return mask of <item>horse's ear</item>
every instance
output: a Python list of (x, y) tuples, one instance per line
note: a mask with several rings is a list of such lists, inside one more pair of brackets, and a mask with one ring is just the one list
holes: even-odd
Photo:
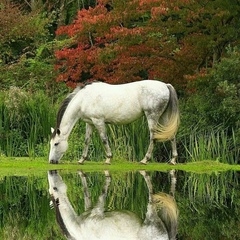
[(60, 134), (61, 133), (59, 127), (56, 131), (56, 132), (59, 136)]
[(54, 131), (54, 128), (51, 127), (51, 133), (55, 132)]

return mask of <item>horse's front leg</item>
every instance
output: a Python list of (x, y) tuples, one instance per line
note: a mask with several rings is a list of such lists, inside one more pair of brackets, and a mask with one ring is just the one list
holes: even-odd
[(87, 123), (86, 124), (86, 131), (84, 144), (84, 148), (83, 150), (81, 159), (77, 162), (80, 164), (83, 164), (87, 157), (89, 145), (90, 143), (91, 137), (93, 130), (93, 126)]
[(84, 201), (85, 211), (89, 210), (92, 206), (91, 195), (90, 195), (88, 187), (86, 178), (85, 174), (81, 171), (78, 171), (79, 176), (80, 176), (83, 188), (84, 194)]
[(105, 164), (111, 164), (112, 154), (109, 144), (108, 137), (107, 138), (106, 128), (105, 124), (103, 120), (95, 119), (92, 120), (94, 125), (98, 131), (101, 139), (103, 143), (106, 153), (107, 159), (106, 157)]

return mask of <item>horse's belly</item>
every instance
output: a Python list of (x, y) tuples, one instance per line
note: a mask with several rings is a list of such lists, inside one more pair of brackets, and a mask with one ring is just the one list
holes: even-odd
[(132, 213), (127, 211), (123, 212), (108, 212), (104, 213), (104, 217), (100, 217), (96, 216), (92, 218), (87, 218), (84, 223), (82, 230), (83, 235), (81, 239), (102, 240), (123, 240), (121, 239), (137, 240), (139, 239), (137, 235), (138, 232), (141, 227), (141, 221), (136, 215)]
[(127, 124), (132, 122), (136, 120), (142, 116), (143, 116), (143, 111), (139, 110), (133, 110), (129, 111), (118, 109), (118, 111), (109, 112), (105, 117), (104, 120), (106, 123), (119, 124)]

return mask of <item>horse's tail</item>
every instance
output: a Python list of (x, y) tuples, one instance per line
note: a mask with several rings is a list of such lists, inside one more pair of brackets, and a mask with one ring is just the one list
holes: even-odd
[(162, 115), (156, 128), (154, 134), (154, 139), (161, 141), (165, 141), (170, 140), (175, 137), (175, 136), (177, 132), (180, 121), (178, 98), (176, 92), (174, 88), (171, 84), (166, 84), (168, 88), (170, 93), (169, 100), (167, 107)]
[(175, 199), (170, 195), (162, 192), (160, 192), (158, 193), (153, 195), (153, 204), (155, 205), (157, 212), (159, 218), (161, 219), (165, 226), (167, 230), (168, 235), (170, 240), (176, 239), (178, 225), (178, 221), (179, 213)]

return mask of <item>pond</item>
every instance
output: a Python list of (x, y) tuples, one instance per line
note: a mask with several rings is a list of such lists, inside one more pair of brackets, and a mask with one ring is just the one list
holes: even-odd
[(41, 176), (31, 175), (27, 177), (19, 176), (6, 176), (0, 179), (0, 239), (8, 240), (17, 239), (83, 239), (91, 240), (98, 239), (126, 239), (130, 240), (139, 239), (192, 239), (196, 240), (225, 239), (240, 239), (239, 222), (240, 208), (239, 172), (230, 171), (199, 174), (180, 171), (161, 172), (157, 171), (147, 172), (143, 171), (131, 172), (84, 172), (80, 171), (52, 170)]

